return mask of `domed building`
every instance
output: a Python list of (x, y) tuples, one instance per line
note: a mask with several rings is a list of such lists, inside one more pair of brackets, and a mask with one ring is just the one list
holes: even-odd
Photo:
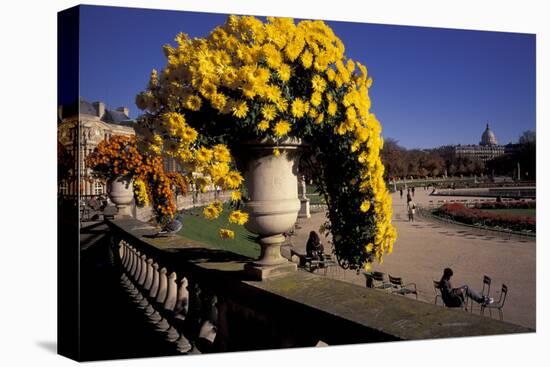
[(482, 134), (479, 145), (457, 145), (452, 147), (453, 152), (456, 157), (462, 157), (474, 159), (478, 159), (484, 162), (495, 158), (505, 153), (505, 146), (498, 144), (495, 133), (490, 128), (487, 122), (486, 128)]
[(490, 130), (489, 125), (487, 122), (486, 126), (486, 130), (483, 132), (480, 143), (481, 146), (494, 146), (498, 145), (497, 142), (495, 135), (491, 129)]

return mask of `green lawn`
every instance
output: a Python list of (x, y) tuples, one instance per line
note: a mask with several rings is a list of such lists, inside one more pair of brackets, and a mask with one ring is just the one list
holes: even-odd
[[(204, 218), (202, 214), (203, 208), (196, 208), (184, 211), (184, 224), (183, 228), (178, 234), (189, 239), (208, 244), (218, 248), (253, 258), (258, 258), (260, 254), (260, 246), (254, 240), (255, 235), (249, 232), (242, 226), (228, 223), (228, 219), (229, 209), (228, 205), (224, 205), (224, 210), (221, 216), (215, 220), (209, 220)], [(218, 232), (220, 228), (227, 228), (235, 231), (235, 239), (221, 239)]]
[(529, 208), (527, 209), (481, 209), (484, 211), (500, 214), (508, 214), (526, 216), (536, 217), (536, 209), (534, 208)]

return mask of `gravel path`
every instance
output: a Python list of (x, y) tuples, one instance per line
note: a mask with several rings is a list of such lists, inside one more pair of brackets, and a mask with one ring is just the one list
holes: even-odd
[[(418, 217), (412, 223), (407, 221), (406, 200), (397, 193), (393, 195), (394, 224), (397, 228), (398, 238), (394, 247), (393, 254), (385, 256), (383, 264), (374, 264), (372, 269), (402, 277), (405, 282), (415, 282), (419, 291), (419, 301), (434, 302), (435, 295), (432, 280), (440, 279), (443, 268), (451, 267), (455, 273), (452, 282), (455, 287), (467, 284), (481, 292), (483, 275), (489, 275), (492, 279), (491, 296), (498, 300), (502, 283), (507, 284), (509, 291), (504, 310), (504, 320), (513, 323), (534, 328), (536, 323), (536, 260), (536, 240), (525, 238), (514, 238), (496, 233), (487, 233)], [(305, 246), (310, 230), (317, 230), (325, 220), (325, 212), (316, 212), (308, 219), (300, 219), (297, 223), (299, 227), (291, 240), (293, 248), (305, 254)], [(326, 276), (365, 286), (364, 276), (353, 271), (338, 269), (329, 269)], [(427, 206), (430, 199), (436, 202), (439, 197), (431, 197), (422, 189), (416, 189), (414, 200), (417, 204)], [(493, 317), (498, 318), (498, 311), (493, 311)], [(463, 198), (446, 197), (447, 200)], [(479, 308), (474, 306), (474, 312), (479, 312)], [(323, 239), (326, 248), (328, 239)], [(283, 254), (288, 253), (288, 249), (283, 249)]]

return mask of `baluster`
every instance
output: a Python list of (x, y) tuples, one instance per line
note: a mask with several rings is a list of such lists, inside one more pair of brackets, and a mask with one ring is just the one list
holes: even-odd
[(128, 245), (128, 259), (125, 267), (127, 275), (129, 275), (130, 270), (133, 264), (134, 250), (134, 248), (133, 247)]
[(145, 281), (147, 270), (147, 264), (146, 262), (147, 258), (145, 254), (144, 253), (141, 257), (141, 272), (138, 278), (137, 283), (142, 286), (144, 286), (143, 285)]
[(129, 274), (129, 275), (132, 280), (136, 279), (134, 277), (137, 270), (138, 261), (137, 261), (140, 255), (139, 251), (134, 250), (133, 254), (132, 265), (130, 269)]
[(122, 262), (124, 258), (125, 253), (124, 242), (122, 239), (118, 244), (118, 253), (120, 261)]
[(135, 249), (132, 247), (128, 245), (127, 247), (128, 251), (128, 259), (126, 269), (126, 273), (124, 273), (124, 286), (127, 290), (129, 292), (133, 291), (135, 288), (131, 280), (131, 275), (130, 275), (132, 267), (134, 266), (135, 253)]
[(122, 258), (121, 261), (122, 266), (124, 270), (126, 270), (130, 256), (128, 245), (123, 239), (121, 242), (124, 249), (124, 253)]
[(152, 265), (153, 267), (153, 275), (152, 284), (150, 289), (149, 296), (151, 298), (156, 298), (159, 286), (159, 272), (158, 270), (159, 266), (156, 262)]
[(164, 309), (168, 311), (173, 311), (177, 301), (177, 286), (176, 282), (177, 274), (173, 271), (169, 276), (167, 280), (167, 295), (164, 304)]
[(213, 345), (217, 332), (218, 311), (217, 306), (217, 296), (215, 295), (205, 294), (203, 302), (204, 307), (203, 311), (204, 313), (204, 320), (201, 326), (199, 333), (199, 338), (204, 339), (210, 343), (209, 347)]
[(148, 259), (147, 262), (147, 273), (145, 281), (143, 285), (146, 291), (147, 289), (147, 291), (151, 290), (151, 288), (153, 280), (153, 270), (154, 270), (152, 265), (153, 261), (152, 259)]
[(136, 284), (136, 285), (142, 270), (142, 256), (145, 256), (138, 252), (137, 253), (136, 264), (137, 262), (136, 270), (133, 275), (133, 279)]
[(188, 281), (186, 277), (182, 277), (178, 290), (177, 301), (174, 310), (176, 321), (182, 322), (175, 325), (179, 324), (180, 336), (176, 341), (176, 349), (181, 353), (185, 353), (189, 352), (192, 348), (190, 341), (184, 336), (182, 323), (186, 318), (188, 313), (189, 307), (189, 298)]
[(174, 309), (175, 317), (181, 320), (185, 320), (188, 313), (189, 307), (189, 292), (187, 288), (188, 286), (188, 281), (186, 277), (182, 277), (180, 281), (180, 285), (178, 289), (177, 301)]
[(166, 299), (167, 291), (167, 279), (166, 272), (167, 274), (167, 269), (163, 267), (160, 271), (159, 274), (159, 286), (158, 293), (156, 298), (156, 302), (160, 304), (163, 304)]
[(132, 285), (130, 293), (130, 296), (135, 300), (133, 301), (140, 302), (142, 299), (142, 297), (139, 290), (135, 285), (137, 278), (138, 275), (141, 270), (141, 254), (139, 251), (135, 251), (134, 256), (134, 264), (132, 269), (130, 273), (130, 276), (132, 281)]
[[(173, 311), (177, 301), (177, 285), (176, 283), (177, 275), (174, 271), (168, 276), (167, 283), (167, 295), (163, 306), (166, 311)], [(166, 339), (171, 342), (178, 340), (180, 336), (176, 329), (170, 324), (169, 327), (166, 331)]]

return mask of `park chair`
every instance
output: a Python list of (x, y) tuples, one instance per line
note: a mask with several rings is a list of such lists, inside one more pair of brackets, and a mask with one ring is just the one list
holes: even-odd
[(507, 295), (508, 291), (508, 287), (504, 284), (502, 284), (502, 286), (500, 296), (498, 301), (494, 303), (486, 305), (481, 304), (481, 314), (484, 315), (485, 308), (489, 309), (490, 315), (491, 319), (492, 317), (492, 309), (497, 309), (499, 312), (500, 320), (503, 321), (503, 310), (502, 312)]
[(433, 284), (435, 295), (435, 297), (434, 304), (438, 304), (437, 303), (438, 298), (442, 300), (440, 301), (444, 304), (439, 286), (440, 282), (435, 280), (433, 280)]
[(324, 275), (327, 275), (327, 272), (330, 267), (335, 267), (335, 269), (338, 269), (338, 264), (337, 262), (331, 254), (323, 254), (323, 259), (321, 263), (324, 270)]
[(307, 256), (308, 255), (304, 254), (298, 252), (293, 248), (290, 249), (290, 254), (291, 260), (293, 256), (295, 256), (299, 258), (299, 262), (298, 266), (301, 267), (305, 267), (311, 262), (312, 258)]
[[(485, 297), (489, 297), (490, 293), (491, 282), (491, 278), (489, 276), (485, 275), (484, 274), (483, 281), (481, 295)], [(473, 309), (474, 303), (473, 299), (470, 299), (470, 311), (473, 312)], [(481, 308), (480, 311), (480, 315), (482, 311), (482, 309)]]
[(387, 283), (384, 278), (385, 273), (376, 271), (372, 271), (374, 272), (368, 272), (362, 273), (365, 275), (366, 279), (366, 284), (367, 288), (372, 288), (384, 290), (391, 290), (393, 287), (391, 283)]
[(418, 299), (418, 294), (416, 286), (416, 284), (414, 283), (403, 284), (402, 278), (400, 277), (394, 277), (390, 275), (388, 275), (390, 283), (394, 289), (392, 289), (392, 293), (400, 294), (401, 295), (414, 294), (416, 298), (417, 301)]

